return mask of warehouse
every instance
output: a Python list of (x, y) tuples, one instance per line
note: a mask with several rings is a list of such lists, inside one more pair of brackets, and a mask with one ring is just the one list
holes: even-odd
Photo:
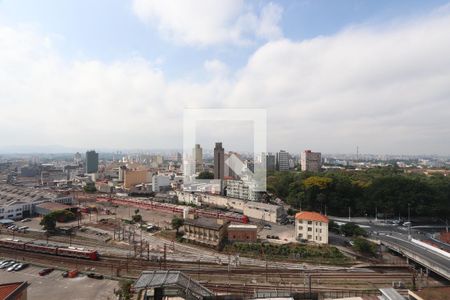
[(55, 193), (50, 191), (5, 184), (0, 184), (0, 219), (4, 219), (6, 218), (16, 220), (31, 216), (35, 213), (35, 206), (47, 202), (52, 202), (70, 205), (72, 204), (73, 200), (72, 196), (68, 195)]
[(43, 203), (35, 206), (35, 214), (39, 215), (44, 216), (52, 212), (64, 210), (67, 210), (76, 213), (78, 208), (77, 207), (63, 204), (54, 202), (45, 202)]

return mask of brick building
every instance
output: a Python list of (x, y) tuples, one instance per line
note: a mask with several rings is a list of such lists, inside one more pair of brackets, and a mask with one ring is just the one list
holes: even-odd
[(228, 240), (232, 242), (256, 242), (257, 240), (257, 226), (255, 225), (243, 224), (232, 224), (228, 226)]

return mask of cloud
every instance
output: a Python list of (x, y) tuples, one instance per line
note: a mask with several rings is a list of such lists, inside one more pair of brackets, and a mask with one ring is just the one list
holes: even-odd
[(204, 62), (204, 67), (206, 71), (210, 73), (213, 77), (218, 77), (216, 76), (222, 77), (228, 75), (229, 71), (227, 65), (221, 61), (216, 59), (212, 59), (214, 60), (208, 60)]
[(353, 152), (358, 144), (361, 152), (382, 153), (431, 153), (450, 154), (450, 17), (449, 9), (422, 18), (377, 26), (353, 26), (333, 35), (298, 41), (284, 39), (268, 42), (253, 53), (244, 66), (236, 72), (230, 72), (220, 60), (206, 61), (203, 67), (213, 75), (210, 80), (198, 82), (188, 78), (168, 79), (160, 66), (139, 57), (108, 63), (92, 60), (65, 60), (52, 46), (51, 38), (44, 34), (25, 29), (0, 26), (0, 105), (2, 115), (0, 119), (0, 145), (58, 145), (103, 148), (173, 148), (182, 146), (182, 108), (219, 108), (230, 107), (267, 108), (269, 150), (287, 149), (295, 154), (308, 147), (323, 152)]
[(272, 3), (265, 5), (258, 14), (255, 8), (241, 0), (176, 0), (172, 1), (154, 0), (133, 0), (132, 7), (134, 13), (144, 22), (155, 26), (164, 37), (175, 42), (196, 46), (203, 46), (228, 43), (237, 44), (247, 44), (252, 42), (256, 39), (270, 40), (282, 37), (282, 32), (278, 24), (282, 14), (282, 9), (279, 5)]

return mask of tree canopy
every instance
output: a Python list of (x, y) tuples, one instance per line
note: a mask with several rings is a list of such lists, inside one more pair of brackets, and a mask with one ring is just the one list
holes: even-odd
[(405, 173), (397, 168), (388, 167), (384, 168), (377, 168), (360, 171), (353, 170), (335, 171), (321, 173), (299, 172), (273, 172), (267, 175), (267, 189), (297, 209), (312, 210), (339, 216), (348, 216), (348, 208), (351, 209), (352, 216), (375, 216), (375, 212), (390, 217), (407, 216), (409, 203), (412, 216), (444, 217), (450, 215), (450, 178), (440, 175), (434, 175), (430, 176)]
[(214, 174), (208, 171), (202, 171), (202, 173), (201, 171), (197, 177), (197, 179), (214, 179)]

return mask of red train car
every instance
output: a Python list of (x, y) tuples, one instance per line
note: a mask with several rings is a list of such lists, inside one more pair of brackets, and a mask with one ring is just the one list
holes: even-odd
[(33, 252), (44, 253), (49, 254), (53, 254), (53, 255), (57, 254), (57, 247), (49, 245), (43, 245), (28, 243), (26, 243), (25, 246), (25, 250)]
[(86, 250), (82, 248), (78, 248), (71, 247), (67, 248), (57, 248), (57, 254), (63, 256), (68, 256), (73, 257), (84, 258), (92, 260), (98, 260), (98, 252), (94, 250)]
[(0, 240), (0, 246), (3, 247), (13, 249), (18, 249), (23, 250), (24, 248), (24, 244), (23, 242), (19, 240), (6, 239), (4, 240)]

